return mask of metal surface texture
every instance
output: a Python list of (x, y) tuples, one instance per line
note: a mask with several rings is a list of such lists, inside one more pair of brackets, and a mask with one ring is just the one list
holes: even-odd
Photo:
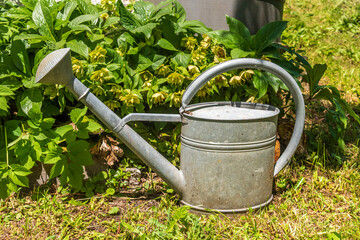
[[(240, 212), (250, 208), (255, 208), (263, 206), (270, 202), (272, 197), (272, 187), (274, 172), (274, 157), (278, 109), (272, 106), (264, 104), (233, 102), (214, 102), (189, 105), (192, 98), (203, 85), (217, 75), (227, 71), (239, 68), (255, 68), (271, 72), (283, 80), (290, 90), (294, 97), (297, 117), (294, 132), (289, 145), (281, 157), (281, 163), (275, 166), (275, 174), (284, 167), (295, 150), (301, 136), (304, 123), (305, 111), (301, 92), (295, 81), (286, 71), (274, 64), (256, 59), (241, 59), (224, 62), (208, 70), (193, 81), (184, 94), (179, 114), (131, 114), (122, 119), (113, 112), (94, 95), (90, 92), (88, 88), (72, 75), (70, 51), (62, 49), (52, 53), (41, 62), (36, 77), (37, 82), (48, 84), (63, 84), (83, 103), (125, 144), (145, 163), (151, 168), (178, 193), (182, 196), (182, 202), (199, 210), (213, 209), (226, 213)], [(130, 121), (173, 121), (182, 123), (181, 142), (181, 171), (175, 167), (131, 128), (126, 123)]]
[(179, 114), (165, 114), (145, 113), (131, 113), (124, 117), (122, 120), (125, 124), (132, 121), (146, 121), (165, 122), (181, 122), (181, 115)]
[[(186, 121), (181, 130), (181, 167), (186, 183), (186, 190), (181, 197), (184, 202), (201, 208), (216, 209), (221, 212), (239, 212), (239, 209), (245, 209), (266, 203), (271, 197), (272, 191), (277, 118), (279, 110), (263, 104), (259, 107), (267, 110), (256, 109), (257, 104), (249, 103), (223, 102), (220, 107), (210, 103), (190, 105), (186, 107), (186, 113), (183, 114)], [(218, 110), (223, 113), (218, 116), (213, 116), (213, 109)], [(239, 111), (247, 116), (237, 117)], [(197, 111), (203, 112), (200, 116), (195, 115)], [(208, 114), (212, 116), (208, 118), (203, 118)]]

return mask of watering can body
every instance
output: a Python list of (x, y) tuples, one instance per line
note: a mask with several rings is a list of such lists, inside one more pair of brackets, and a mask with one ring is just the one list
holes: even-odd
[(223, 213), (245, 211), (250, 207), (254, 209), (267, 204), (272, 198), (272, 190), (274, 167), (274, 158), (278, 109), (268, 105), (236, 102), (210, 102), (212, 103), (190, 105), (183, 117), (181, 133), (181, 168), (186, 184), (186, 189), (182, 195), (182, 204), (189, 205), (196, 210), (203, 211), (207, 209), (212, 209)]
[[(182, 105), (178, 114), (154, 114), (138, 113), (130, 114), (122, 119), (113, 112), (95, 96), (77, 79), (72, 75), (70, 49), (60, 49), (48, 55), (39, 65), (36, 77), (37, 82), (48, 84), (63, 84), (82, 102), (124, 143), (141, 159), (150, 167), (182, 197), (181, 203), (200, 211), (218, 211), (226, 214), (246, 211), (250, 208), (255, 209), (267, 205), (272, 199), (272, 187), (274, 175), (280, 172), (289, 162), (296, 149), (301, 137), (304, 125), (305, 109), (301, 92), (295, 80), (283, 69), (273, 63), (257, 59), (241, 59), (231, 60), (220, 64), (206, 71), (191, 83), (183, 95)], [(189, 105), (190, 101), (201, 87), (221, 73), (240, 68), (258, 69), (272, 73), (283, 81), (289, 89), (295, 102), (296, 110), (296, 121), (292, 137), (287, 148), (274, 167), (274, 157), (278, 109), (270, 105), (250, 103), (232, 102), (214, 102)], [(181, 141), (180, 170), (175, 167), (126, 124), (131, 121), (152, 121), (181, 122)]]

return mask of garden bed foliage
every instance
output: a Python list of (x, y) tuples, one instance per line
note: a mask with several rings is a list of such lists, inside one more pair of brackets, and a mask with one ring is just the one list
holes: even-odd
[[(221, 62), (235, 58), (250, 57), (272, 61), (287, 70), (306, 90), (306, 104), (316, 100), (327, 100), (333, 107), (324, 110), (331, 135), (341, 150), (345, 144), (343, 138), (348, 122), (347, 113), (359, 122), (359, 118), (342, 98), (339, 91), (334, 86), (322, 86), (318, 83), (327, 68), (325, 64), (310, 65), (307, 60), (292, 48), (275, 42), (285, 29), (287, 23), (283, 21), (268, 24), (252, 36), (242, 23), (228, 16), (229, 31), (213, 31), (197, 20), (188, 21), (183, 7), (175, 0), (166, 0), (156, 6), (146, 1), (139, 1), (125, 7), (120, 0), (116, 2), (103, 0), (100, 5), (93, 5), (87, 0), (66, 0), (58, 2), (51, 0), (21, 0), (22, 6), (6, 1), (0, 5), (0, 197), (5, 198), (11, 193), (29, 185), (28, 177), (35, 165), (44, 164), (50, 166), (50, 179), (59, 178), (62, 185), (69, 185), (78, 191), (86, 192), (91, 195), (95, 191), (104, 191), (93, 186), (88, 188), (83, 183), (83, 166), (92, 165), (91, 147), (101, 145), (96, 143), (111, 133), (100, 124), (92, 114), (61, 85), (47, 86), (35, 83), (35, 76), (38, 65), (45, 56), (55, 50), (67, 47), (71, 49), (74, 74), (101, 100), (111, 109), (122, 116), (132, 112), (148, 112), (167, 113), (178, 112), (182, 95), (188, 84), (204, 71)], [(219, 75), (203, 87), (194, 98), (194, 102), (222, 100), (231, 101), (251, 101), (269, 103), (283, 108), (281, 116), (292, 120), (293, 107), (287, 87), (276, 77), (268, 73), (255, 70), (240, 69)], [(179, 125), (158, 123), (134, 123), (135, 129), (158, 150), (176, 164), (179, 160)], [(135, 157), (123, 146), (127, 157)]]

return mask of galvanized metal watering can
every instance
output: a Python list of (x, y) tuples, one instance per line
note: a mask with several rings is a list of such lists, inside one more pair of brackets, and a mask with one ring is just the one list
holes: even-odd
[[(301, 91), (294, 79), (285, 70), (273, 63), (257, 59), (238, 59), (224, 62), (207, 70), (191, 83), (183, 95), (181, 108), (179, 114), (155, 114), (133, 113), (121, 119), (94, 95), (73, 75), (70, 53), (70, 49), (61, 49), (51, 53), (40, 63), (36, 76), (36, 81), (45, 84), (63, 84), (83, 103), (120, 139), (181, 196), (181, 203), (200, 211), (214, 210), (224, 213), (233, 213), (246, 211), (250, 208), (256, 209), (266, 205), (272, 200), (272, 191), (273, 179), (289, 162), (297, 147), (303, 131), (305, 115), (305, 107)], [(296, 121), (292, 137), (285, 151), (274, 166), (274, 158), (278, 109), (270, 105), (238, 102), (212, 102), (188, 105), (199, 89), (211, 79), (224, 72), (236, 69), (247, 69), (247, 68), (267, 71), (275, 75), (285, 83), (293, 96), (296, 108)], [(182, 122), (181, 137), (180, 171), (174, 166), (125, 123), (130, 121), (153, 121)]]

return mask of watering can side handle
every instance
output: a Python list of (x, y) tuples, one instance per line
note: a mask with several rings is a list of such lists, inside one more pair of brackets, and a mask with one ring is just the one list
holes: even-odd
[(180, 110), (181, 114), (184, 111), (192, 99), (199, 90), (203, 86), (209, 81), (218, 75), (228, 71), (244, 68), (245, 69), (257, 69), (266, 71), (273, 74), (282, 80), (289, 89), (294, 99), (296, 111), (296, 119), (294, 129), (289, 143), (287, 147), (276, 163), (274, 170), (274, 177), (289, 163), (291, 158), (295, 152), (298, 145), (301, 139), (304, 127), (305, 115), (305, 106), (302, 94), (300, 89), (293, 77), (285, 70), (279, 66), (271, 62), (263, 60), (250, 58), (243, 58), (241, 59), (236, 59), (227, 61), (219, 64), (209, 69), (203, 73), (191, 83), (183, 94), (182, 103)]

